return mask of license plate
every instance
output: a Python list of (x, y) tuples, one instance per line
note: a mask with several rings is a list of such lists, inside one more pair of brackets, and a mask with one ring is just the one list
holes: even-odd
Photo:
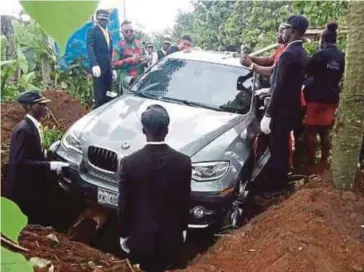
[(98, 203), (100, 204), (104, 204), (113, 206), (117, 207), (118, 205), (118, 194), (115, 193), (104, 189), (98, 188)]

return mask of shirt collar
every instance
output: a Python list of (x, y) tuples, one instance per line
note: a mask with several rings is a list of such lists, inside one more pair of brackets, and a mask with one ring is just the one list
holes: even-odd
[(34, 117), (29, 114), (26, 114), (26, 117), (32, 121), (36, 128), (39, 128), (40, 126), (40, 122), (34, 118)]
[(293, 41), (287, 44), (286, 48), (288, 48), (290, 45), (298, 43), (303, 43), (303, 41), (301, 40), (297, 40)]
[(160, 142), (147, 142), (146, 145), (162, 145), (167, 143), (164, 141)]

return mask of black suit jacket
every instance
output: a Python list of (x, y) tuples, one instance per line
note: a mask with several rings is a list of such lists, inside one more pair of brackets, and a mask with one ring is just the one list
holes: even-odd
[(26, 118), (14, 128), (11, 139), (10, 152), (8, 168), (7, 196), (16, 202), (25, 213), (30, 209), (35, 206), (38, 201), (41, 201), (46, 189), (46, 177), (50, 171), (50, 164), (46, 160), (41, 143), (39, 134), (33, 122), (30, 119)]
[(271, 116), (273, 119), (290, 117), (293, 114), (299, 114), (301, 107), (300, 103), (301, 91), (305, 75), (305, 66), (308, 60), (307, 55), (300, 40), (288, 45), (282, 54), (274, 68), (271, 78), (271, 100), (266, 112), (266, 116)]
[(113, 51), (111, 34), (108, 30), (110, 40), (109, 44), (109, 48), (105, 38), (105, 37), (102, 31), (97, 24), (88, 30), (87, 37), (87, 44), (88, 58), (90, 65), (90, 69), (94, 66), (100, 66), (103, 75), (107, 71), (111, 71), (112, 67), (112, 51)]
[(129, 244), (132, 254), (148, 257), (153, 255), (156, 248), (160, 251), (171, 253), (179, 249), (183, 243), (182, 231), (187, 229), (190, 205), (191, 179), (192, 172), (191, 167), (191, 161), (189, 157), (174, 150), (164, 143), (163, 145), (147, 145), (142, 149), (131, 155), (123, 159), (122, 163), (121, 180), (119, 184), (119, 212), (120, 236), (124, 238), (129, 236)]
[(178, 47), (176, 46), (171, 46), (168, 48), (167, 55), (180, 51)]

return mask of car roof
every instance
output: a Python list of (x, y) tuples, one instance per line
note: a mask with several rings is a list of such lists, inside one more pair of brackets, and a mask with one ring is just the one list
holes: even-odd
[(194, 50), (189, 51), (191, 52), (185, 52), (181, 51), (173, 53), (167, 56), (168, 59), (180, 59), (187, 60), (200, 61), (213, 63), (218, 64), (233, 66), (247, 69), (241, 65), (240, 62), (239, 58), (233, 57), (231, 53), (218, 52), (214, 51)]

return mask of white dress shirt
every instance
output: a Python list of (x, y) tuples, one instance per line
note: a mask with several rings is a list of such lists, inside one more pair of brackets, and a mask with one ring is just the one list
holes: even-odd
[(159, 142), (153, 142), (149, 141), (151, 142), (147, 142), (146, 145), (163, 145), (167, 143), (165, 141)]
[(30, 120), (31, 120), (33, 124), (34, 124), (37, 129), (38, 133), (41, 143), (41, 145), (43, 145), (43, 141), (41, 132), (40, 127), (41, 125), (39, 121), (34, 118), (34, 117), (29, 114), (27, 114), (26, 117)]

